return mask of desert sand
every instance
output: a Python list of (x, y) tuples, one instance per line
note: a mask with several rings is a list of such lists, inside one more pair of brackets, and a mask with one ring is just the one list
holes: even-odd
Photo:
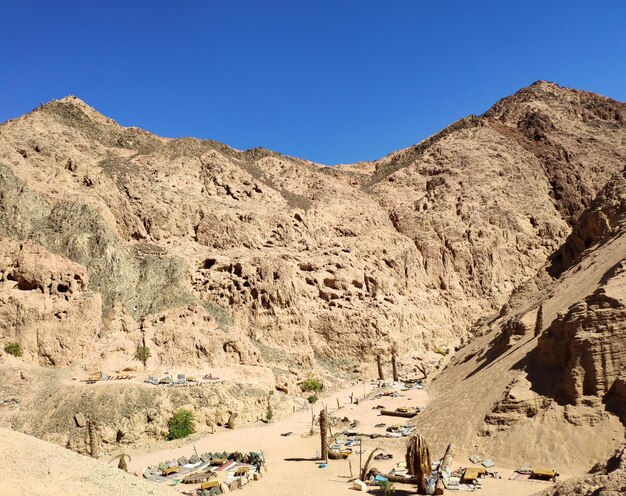
[[(327, 468), (321, 469), (316, 457), (320, 450), (319, 429), (310, 437), (311, 421), (311, 410), (306, 407), (300, 411), (283, 417), (269, 424), (250, 425), (233, 430), (221, 430), (210, 436), (196, 437), (173, 448), (165, 447), (148, 453), (134, 452), (128, 469), (140, 473), (151, 465), (155, 465), (162, 461), (190, 455), (196, 450), (200, 453), (207, 451), (262, 451), (266, 455), (268, 471), (260, 481), (250, 483), (242, 489), (242, 494), (254, 494), (259, 496), (328, 495), (354, 495), (349, 480), (357, 476), (359, 469), (359, 455), (355, 453), (347, 460), (330, 460)], [(358, 432), (384, 434), (386, 428), (374, 427), (380, 423), (404, 425), (410, 423), (407, 419), (379, 415), (374, 406), (382, 405), (391, 410), (401, 406), (426, 408), (428, 404), (428, 394), (425, 389), (400, 392), (405, 396), (395, 398), (389, 397), (363, 400), (364, 388), (367, 392), (393, 389), (389, 387), (380, 390), (370, 384), (359, 384), (322, 397), (316, 409), (318, 413), (320, 405), (326, 405), (331, 416), (359, 420)], [(497, 465), (492, 469), (501, 472), (502, 479), (485, 479), (481, 493), (490, 496), (523, 496), (532, 494), (552, 484), (548, 482), (524, 482), (508, 480), (514, 469)], [(363, 464), (372, 450), (379, 447), (385, 452), (394, 455), (392, 460), (374, 460), (372, 465), (385, 473), (395, 467), (397, 463), (404, 460), (406, 438), (399, 439), (383, 438), (372, 439), (365, 437), (363, 441)], [(471, 466), (464, 453), (458, 455), (453, 466)], [(349, 399), (350, 393), (361, 400), (358, 405), (350, 404)], [(414, 486), (397, 484), (396, 489), (414, 490)], [(292, 431), (290, 437), (280, 435)], [(433, 460), (442, 455), (433, 453)], [(337, 398), (342, 408), (337, 410)], [(351, 464), (353, 477), (349, 474)], [(187, 489), (178, 485), (179, 490)], [(419, 414), (417, 422), (419, 432)]]

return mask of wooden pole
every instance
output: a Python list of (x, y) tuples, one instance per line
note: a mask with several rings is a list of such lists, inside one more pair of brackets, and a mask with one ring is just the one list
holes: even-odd
[(376, 359), (377, 361), (377, 365), (379, 380), (384, 380), (384, 374), (382, 365), (381, 356), (380, 354), (377, 354)]
[(391, 362), (392, 360), (392, 373), (394, 382), (398, 382), (399, 380), (398, 376), (397, 363), (396, 356), (396, 352), (395, 347), (392, 351)]
[(363, 451), (362, 438), (360, 438), (359, 443), (359, 474), (361, 474), (362, 470), (362, 455)]
[(96, 423), (93, 419), (89, 418), (88, 421), (88, 430), (90, 450), (90, 455), (94, 458), (98, 458), (97, 447), (97, 442)]
[(436, 484), (435, 495), (444, 495), (444, 489), (443, 479), (441, 476), (442, 472), (446, 471), (449, 472), (452, 467), (454, 457), (453, 450), (453, 446), (451, 442), (447, 448), (439, 468), (439, 477)]
[(325, 460), (326, 463), (328, 463), (328, 448), (327, 429), (328, 425), (327, 418), (327, 413), (325, 409), (321, 409), (319, 416), (320, 428), (321, 450), (321, 459)]

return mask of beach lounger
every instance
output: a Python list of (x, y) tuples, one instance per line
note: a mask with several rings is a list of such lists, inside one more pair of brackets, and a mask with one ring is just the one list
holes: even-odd
[(473, 482), (477, 480), (481, 476), (486, 475), (486, 469), (482, 467), (469, 467), (465, 469), (462, 478), (462, 482)]
[(212, 481), (206, 482), (201, 484), (199, 488), (203, 491), (206, 490), (210, 490), (213, 488), (218, 488), (220, 487), (220, 483), (217, 479)]
[(538, 469), (534, 469), (531, 474), (531, 478), (533, 478), (543, 480), (555, 480), (558, 475), (559, 475), (556, 471), (552, 470)]
[(169, 467), (161, 471), (164, 476), (167, 476), (180, 472), (180, 468), (179, 466), (175, 466), (173, 467)]

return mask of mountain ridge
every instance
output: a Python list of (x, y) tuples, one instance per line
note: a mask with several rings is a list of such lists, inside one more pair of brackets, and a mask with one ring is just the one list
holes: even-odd
[[(260, 370), (271, 386), (293, 395), (306, 372), (314, 371), (332, 381), (355, 379), (371, 368), (377, 355), (397, 350), (402, 373), (415, 374), (417, 364), (439, 372), (455, 350), (482, 332), (482, 326), (552, 284), (559, 271), (546, 268), (546, 261), (559, 252), (595, 196), (626, 163), (625, 104), (588, 93), (540, 82), (498, 102), (482, 116), (468, 118), (413, 146), (368, 164), (328, 167), (258, 148), (239, 151), (221, 143), (190, 138), (160, 138), (146, 131), (121, 126), (72, 97), (47, 104), (25, 116), (0, 125), (0, 254), (5, 262), (0, 281), (0, 342), (19, 341), (24, 349), (23, 361), (43, 367), (66, 367), (91, 371), (133, 367), (136, 344), (144, 341), (153, 352), (146, 366), (152, 370), (175, 363), (195, 370), (208, 365)], [(557, 312), (546, 312), (548, 326)], [(34, 262), (47, 259), (49, 268)]]

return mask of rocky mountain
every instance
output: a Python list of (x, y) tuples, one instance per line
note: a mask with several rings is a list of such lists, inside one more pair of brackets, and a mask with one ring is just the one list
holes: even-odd
[[(3, 307), (2, 340), (24, 340), (27, 360), (45, 365), (74, 364), (94, 355), (108, 361), (116, 353), (103, 346), (107, 336), (125, 331), (136, 339), (140, 330), (156, 350), (155, 363), (165, 363), (173, 354), (189, 361), (225, 361), (225, 355), (209, 343), (228, 328), (237, 335), (241, 349), (236, 360), (256, 362), (254, 347), (284, 350), (308, 365), (317, 357), (340, 359), (368, 356), (396, 345), (401, 351), (450, 348), (461, 341), (477, 317), (499, 310), (516, 286), (531, 278), (570, 233), (571, 226), (609, 177), (622, 168), (626, 157), (625, 105), (596, 95), (539, 82), (498, 103), (483, 116), (465, 118), (419, 144), (369, 164), (329, 168), (258, 148), (242, 152), (215, 142), (192, 139), (163, 139), (136, 128), (123, 128), (74, 97), (54, 101), (0, 127), (0, 231), (8, 240), (3, 243), (7, 265), (2, 278)], [(60, 273), (34, 273), (28, 266), (30, 257), (55, 257)], [(53, 336), (71, 327), (77, 333), (71, 347), (62, 336), (53, 347), (35, 334)], [(194, 317), (169, 315), (163, 320), (162, 312), (192, 305)], [(69, 325), (74, 315), (81, 315), (83, 326)], [(168, 327), (189, 339), (173, 339)], [(69, 287), (63, 277), (77, 281)]]
[[(624, 384), (623, 272), (624, 170), (626, 163), (626, 103), (541, 81), (499, 101), (483, 115), (464, 118), (416, 145), (369, 163), (328, 167), (263, 149), (240, 151), (210, 140), (161, 138), (138, 128), (120, 126), (73, 96), (51, 102), (0, 126), (0, 343), (20, 342), (27, 365), (87, 372), (136, 368), (133, 352), (142, 341), (153, 351), (147, 367), (233, 367), (262, 377), (269, 387), (290, 394), (310, 369), (330, 380), (359, 376), (377, 354), (397, 348), (404, 374), (413, 374), (415, 361), (446, 362), (454, 349), (462, 348), (435, 382), (433, 406), (419, 417), (435, 445), (446, 443), (450, 435), (467, 450), (477, 445), (505, 459), (510, 444), (543, 436), (569, 462), (585, 465), (592, 459), (605, 459), (620, 437)], [(12, 422), (23, 430), (55, 432), (55, 441), (74, 445), (62, 426), (26, 415)], [(603, 443), (584, 453), (570, 451), (584, 433), (598, 435)], [(263, 392), (256, 390), (244, 416), (253, 419), (264, 407)], [(33, 406), (50, 397), (48, 389), (29, 386), (26, 398)], [(149, 411), (143, 411), (127, 430), (140, 437)], [(533, 334), (538, 306), (543, 305), (543, 321), (538, 338)], [(541, 458), (534, 443), (526, 444), (522, 453)], [(167, 409), (194, 400), (166, 398)], [(109, 438), (115, 438), (117, 418), (111, 418)], [(0, 358), (15, 368), (12, 357)]]

